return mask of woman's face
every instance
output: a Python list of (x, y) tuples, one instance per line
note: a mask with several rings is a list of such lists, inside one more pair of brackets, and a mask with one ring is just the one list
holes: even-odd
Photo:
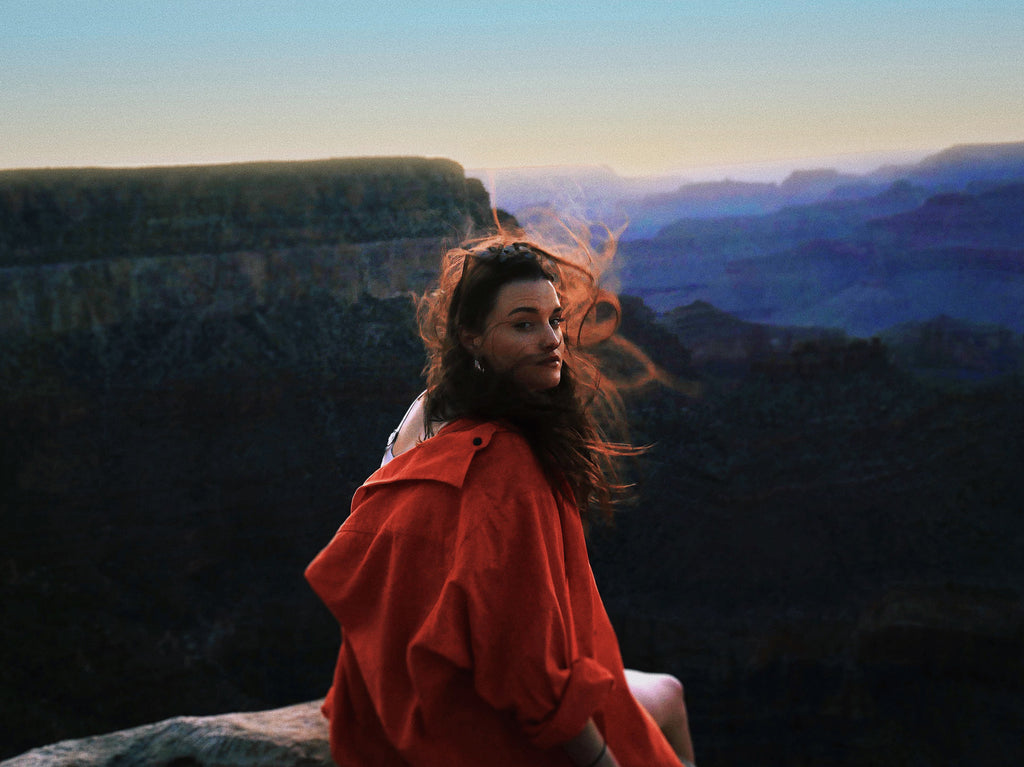
[(552, 283), (543, 279), (508, 282), (498, 290), (493, 310), (487, 316), (482, 334), (465, 333), (462, 340), (471, 354), (482, 359), (492, 369), (498, 372), (511, 371), (514, 381), (531, 391), (539, 391), (553, 388), (559, 384), (561, 374), (563, 345), (562, 332), (562, 308), (556, 291)]

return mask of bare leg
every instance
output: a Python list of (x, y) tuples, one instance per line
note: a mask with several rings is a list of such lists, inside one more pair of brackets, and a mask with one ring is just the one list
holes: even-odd
[(631, 692), (636, 699), (651, 716), (665, 735), (667, 740), (681, 760), (693, 764), (695, 759), (682, 686), (679, 680), (669, 674), (657, 674), (625, 669), (626, 680)]

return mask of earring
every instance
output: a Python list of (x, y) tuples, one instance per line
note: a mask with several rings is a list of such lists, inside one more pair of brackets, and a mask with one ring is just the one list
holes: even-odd
[(481, 374), (484, 373), (484, 368), (481, 361), (479, 357), (474, 357), (473, 363), (473, 367), (476, 372)]

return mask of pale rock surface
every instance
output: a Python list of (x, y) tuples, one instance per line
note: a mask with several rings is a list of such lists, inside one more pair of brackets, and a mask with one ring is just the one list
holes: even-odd
[(157, 723), (98, 736), (66, 741), (35, 749), (1, 763), (2, 767), (167, 767), (327, 767), (333, 765), (329, 751), (326, 721), (320, 713), (320, 700), (274, 710), (203, 717), (177, 717)]

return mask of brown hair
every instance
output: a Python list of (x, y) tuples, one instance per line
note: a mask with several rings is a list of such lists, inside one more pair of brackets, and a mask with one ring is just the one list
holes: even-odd
[[(561, 241), (541, 238), (517, 228), (502, 227), (493, 235), (468, 241), (444, 254), (437, 288), (420, 299), (418, 314), (420, 333), (428, 351), (425, 417), (429, 423), (465, 417), (501, 421), (518, 430), (527, 439), (555, 490), (571, 496), (583, 514), (596, 504), (610, 518), (613, 499), (627, 489), (619, 482), (614, 458), (638, 453), (637, 449), (607, 436), (606, 427), (626, 433), (621, 404), (613, 383), (603, 378), (593, 357), (584, 348), (611, 335), (619, 323), (619, 305), (613, 293), (599, 288), (601, 270), (614, 256), (615, 235), (608, 231), (600, 252), (592, 248), (589, 237), (564, 227)], [(480, 332), (502, 286), (511, 282), (537, 279), (549, 280), (557, 289), (565, 318), (563, 364), (560, 383), (552, 389), (533, 393), (514, 383), (511, 374), (474, 368), (474, 359), (460, 341), (460, 330)]]

